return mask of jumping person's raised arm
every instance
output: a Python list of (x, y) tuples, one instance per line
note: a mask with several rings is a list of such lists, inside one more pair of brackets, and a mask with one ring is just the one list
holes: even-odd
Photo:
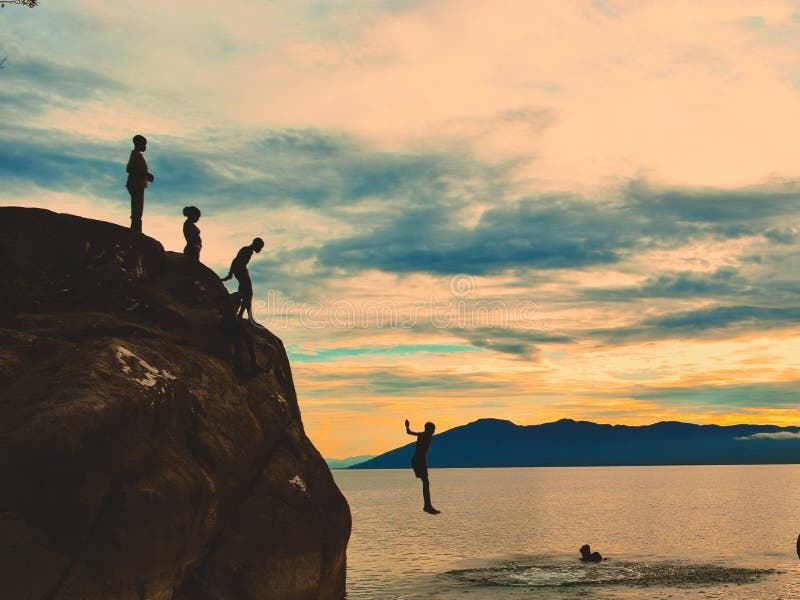
[(409, 420), (405, 420), (405, 426), (407, 434), (417, 436), (421, 435), (421, 433), (414, 432), (410, 430), (410, 425)]

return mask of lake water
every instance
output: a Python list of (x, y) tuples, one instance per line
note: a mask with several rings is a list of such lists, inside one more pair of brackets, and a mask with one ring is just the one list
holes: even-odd
[[(800, 563), (794, 547), (800, 528), (800, 465), (710, 466), (474, 469), (431, 469), (432, 503), (443, 512), (435, 517), (422, 512), (421, 489), (411, 470), (334, 471), (335, 480), (349, 501), (354, 527), (348, 549), (348, 599), (475, 599), (479, 598), (618, 599), (638, 598), (783, 600), (800, 600)], [(609, 559), (598, 565), (578, 562), (578, 548), (586, 542)]]

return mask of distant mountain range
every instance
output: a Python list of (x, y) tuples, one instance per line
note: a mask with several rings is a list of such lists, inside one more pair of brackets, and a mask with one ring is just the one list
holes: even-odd
[(373, 458), (373, 455), (362, 455), (340, 459), (324, 459), (330, 469), (345, 469), (370, 459)]
[[(660, 422), (646, 426), (611, 425), (566, 419), (538, 425), (520, 426), (506, 420), (482, 419), (435, 435), (428, 456), (430, 467), (589, 466), (733, 464), (800, 463), (800, 427), (782, 427), (767, 425), (700, 425), (677, 422)], [(413, 442), (350, 467), (356, 469), (383, 468), (408, 468), (415, 447)]]

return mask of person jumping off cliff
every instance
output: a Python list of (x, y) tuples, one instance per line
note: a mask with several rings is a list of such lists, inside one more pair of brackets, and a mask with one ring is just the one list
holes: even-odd
[(252, 314), (252, 301), (253, 293), (252, 284), (247, 266), (254, 252), (259, 253), (264, 247), (263, 239), (256, 237), (251, 244), (240, 249), (236, 256), (233, 260), (227, 276), (221, 280), (226, 282), (235, 276), (238, 282), (238, 291), (241, 298), (241, 302), (236, 316), (242, 317), (245, 310), (247, 310), (249, 319), (252, 324), (261, 327), (255, 321)]
[(199, 262), (200, 251), (202, 247), (202, 243), (200, 235), (200, 231), (196, 224), (201, 216), (200, 210), (194, 206), (188, 206), (183, 209), (183, 215), (187, 217), (183, 227), (183, 233), (186, 240), (186, 245), (183, 251), (184, 254), (195, 262)]
[(417, 436), (415, 452), (411, 460), (411, 465), (417, 478), (421, 479), (424, 504), (423, 511), (435, 515), (441, 512), (433, 507), (431, 503), (429, 478), (428, 477), (427, 453), (430, 447), (432, 439), (435, 429), (435, 425), (431, 422), (427, 422), (424, 427), (424, 431), (420, 433), (411, 431), (409, 421), (405, 419), (405, 426), (407, 434)]
[(126, 169), (128, 175), (126, 186), (131, 198), (131, 231), (135, 233), (142, 233), (142, 221), (144, 197), (144, 191), (149, 182), (154, 182), (154, 175), (149, 173), (147, 164), (142, 153), (146, 151), (147, 139), (141, 135), (135, 135), (133, 139), (134, 148), (131, 152)]

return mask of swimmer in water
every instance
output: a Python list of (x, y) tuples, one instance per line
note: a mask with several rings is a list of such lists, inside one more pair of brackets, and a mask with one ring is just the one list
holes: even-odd
[(604, 559), (599, 552), (591, 552), (590, 545), (586, 544), (581, 547), (579, 551), (581, 555), (580, 561), (585, 562), (600, 562)]

